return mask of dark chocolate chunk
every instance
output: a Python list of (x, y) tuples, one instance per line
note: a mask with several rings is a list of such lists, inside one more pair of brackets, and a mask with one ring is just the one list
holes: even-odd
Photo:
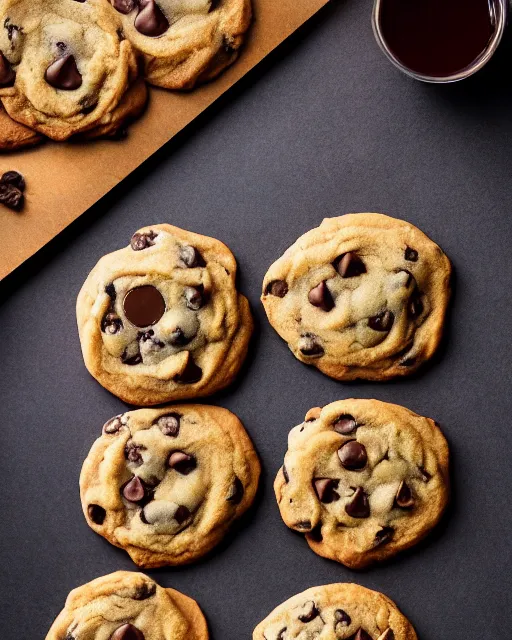
[(366, 272), (366, 268), (363, 262), (359, 256), (353, 252), (350, 252), (343, 254), (336, 259), (333, 264), (337, 271), (343, 278), (356, 277)]
[(134, 25), (136, 30), (143, 35), (154, 38), (158, 37), (165, 33), (169, 27), (169, 23), (166, 17), (154, 0), (140, 0), (139, 4), (140, 8), (139, 12), (135, 20)]
[(285, 280), (276, 280), (269, 283), (266, 288), (265, 293), (278, 297), (283, 298), (288, 292), (288, 286)]
[(322, 531), (322, 522), (320, 522), (308, 533), (307, 537), (311, 540), (318, 543), (322, 542), (323, 538)]
[(158, 289), (151, 285), (144, 285), (131, 289), (125, 296), (123, 302), (123, 306), (126, 317), (134, 326), (141, 327), (151, 326), (158, 322), (165, 312), (166, 308), (164, 298)]
[(188, 508), (182, 505), (180, 506), (179, 506), (174, 515), (174, 519), (179, 523), (177, 524), (181, 524), (184, 522), (189, 518), (191, 514)]
[(416, 318), (420, 316), (424, 310), (424, 306), (420, 296), (420, 293), (416, 291), (411, 298), (409, 302), (409, 312), (412, 318)]
[(342, 465), (346, 470), (358, 471), (364, 468), (367, 462), (367, 453), (364, 445), (352, 439), (341, 446), (338, 451), (338, 455)]
[(144, 499), (145, 495), (145, 490), (144, 486), (142, 482), (138, 476), (133, 476), (131, 480), (127, 483), (126, 483), (122, 489), (122, 494), (126, 500), (135, 503), (139, 502)]
[(23, 207), (24, 201), (24, 196), (21, 190), (20, 190), (12, 184), (0, 182), (0, 203), (11, 209), (16, 211), (20, 211)]
[(304, 604), (303, 611), (298, 617), (300, 621), (304, 623), (308, 623), (312, 621), (319, 615), (319, 611), (314, 601), (309, 601)]
[(139, 332), (138, 337), (140, 341), (144, 343), (148, 342), (152, 342), (153, 347), (163, 348), (165, 346), (163, 342), (160, 341), (154, 337), (154, 331), (152, 330), (143, 332)]
[(289, 483), (289, 475), (287, 469), (285, 465), (283, 465), (282, 469), (284, 478), (286, 483)]
[(391, 527), (385, 526), (377, 532), (374, 541), (373, 546), (374, 548), (389, 542), (392, 538), (395, 530)]
[(102, 332), (112, 335), (119, 333), (123, 329), (123, 325), (122, 321), (119, 317), (115, 312), (110, 311), (105, 314), (102, 320), (101, 324), (101, 328)]
[(180, 248), (179, 255), (179, 266), (183, 268), (194, 268), (200, 266), (205, 266), (205, 263), (200, 253), (195, 248), (190, 245), (185, 245)]
[(337, 609), (334, 613), (335, 623), (335, 630), (338, 625), (341, 627), (346, 627), (350, 626), (351, 622), (351, 618), (345, 611), (341, 609)]
[(414, 507), (414, 499), (412, 491), (405, 481), (402, 481), (399, 486), (395, 499), (395, 503), (397, 507), (408, 509)]
[(324, 353), (324, 349), (320, 343), (319, 339), (317, 335), (310, 333), (302, 335), (298, 344), (300, 352), (305, 356), (312, 357), (321, 357)]
[(309, 302), (314, 306), (319, 308), (324, 311), (328, 312), (333, 309), (335, 305), (334, 301), (325, 281), (321, 281), (317, 286), (310, 290), (308, 297)]
[(175, 376), (174, 380), (179, 383), (185, 384), (198, 382), (202, 376), (202, 369), (197, 365), (195, 363), (192, 357), (193, 356), (189, 356), (187, 364), (185, 368), (182, 373)]
[(326, 478), (317, 478), (313, 480), (313, 485), (320, 502), (327, 504), (331, 503), (339, 499), (339, 494), (334, 490), (338, 487), (339, 481), (334, 479)]
[(117, 434), (123, 426), (121, 418), (123, 416), (119, 415), (114, 417), (107, 421), (103, 427), (103, 433), (110, 435)]
[(381, 636), (379, 636), (378, 640), (395, 640), (395, 636), (393, 631), (389, 628), (385, 630)]
[(358, 425), (355, 419), (352, 415), (348, 414), (342, 414), (336, 421), (333, 426), (334, 431), (342, 435), (347, 435), (353, 433), (357, 429)]
[(127, 623), (118, 628), (112, 635), (109, 640), (145, 640), (145, 637), (143, 633), (133, 625), (129, 623)]
[(345, 506), (345, 510), (348, 515), (354, 518), (366, 518), (370, 516), (370, 509), (368, 497), (362, 487), (358, 487), (350, 500)]
[(98, 525), (102, 525), (105, 519), (106, 515), (106, 510), (100, 506), (96, 504), (89, 504), (88, 507), (88, 516), (92, 522)]
[(0, 179), (0, 183), (11, 184), (23, 192), (25, 189), (26, 184), (23, 175), (16, 171), (12, 170), (4, 173)]
[(115, 284), (111, 283), (107, 285), (106, 284), (105, 291), (112, 301), (113, 303), (116, 299), (116, 295)]
[(147, 599), (155, 594), (157, 585), (153, 582), (149, 583), (144, 582), (143, 584), (137, 586), (134, 595), (131, 597), (135, 600), (139, 601)]
[(154, 245), (154, 241), (158, 234), (157, 234), (151, 230), (149, 232), (135, 233), (132, 237), (130, 243), (132, 250), (137, 251), (143, 250), (149, 247)]
[(137, 444), (130, 440), (125, 447), (125, 458), (130, 462), (138, 464), (142, 464), (143, 458), (141, 452), (146, 448), (142, 445)]
[(296, 523), (294, 528), (299, 530), (302, 531), (310, 531), (312, 527), (311, 521), (307, 520), (308, 521), (303, 521)]
[(227, 501), (232, 503), (236, 505), (240, 503), (244, 496), (244, 487), (241, 481), (238, 477), (235, 477), (234, 481), (230, 489), (226, 498)]
[(137, 365), (141, 363), (142, 361), (142, 357), (140, 353), (137, 353), (131, 356), (129, 356), (127, 351), (125, 348), (125, 350), (121, 356), (121, 359), (124, 364), (131, 366)]
[(168, 466), (183, 475), (188, 475), (196, 468), (197, 464), (196, 460), (193, 456), (189, 455), (182, 451), (176, 451), (171, 453), (168, 459)]
[(112, 5), (120, 14), (126, 15), (130, 13), (137, 5), (137, 0), (112, 0)]
[(387, 310), (375, 316), (369, 318), (368, 322), (368, 326), (372, 329), (376, 331), (387, 332), (391, 330), (394, 320), (394, 314)]
[(204, 303), (203, 288), (202, 286), (198, 287), (185, 287), (184, 294), (186, 301), (186, 306), (191, 310), (197, 311), (202, 307)]
[(416, 262), (418, 259), (418, 252), (410, 247), (406, 247), (405, 254), (405, 258), (407, 261)]
[(171, 413), (166, 415), (161, 416), (156, 422), (157, 425), (160, 429), (163, 435), (171, 437), (177, 437), (179, 433), (180, 427), (180, 420), (181, 416), (176, 413)]
[(74, 56), (70, 54), (58, 58), (48, 67), (45, 73), (45, 78), (46, 82), (56, 89), (67, 90), (77, 90), (82, 84), (82, 77), (78, 69)]
[(0, 87), (7, 87), (13, 85), (15, 81), (16, 75), (10, 63), (0, 50)]

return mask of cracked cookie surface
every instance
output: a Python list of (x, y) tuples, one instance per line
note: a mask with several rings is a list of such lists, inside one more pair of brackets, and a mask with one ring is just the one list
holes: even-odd
[(438, 522), (446, 506), (449, 495), (449, 453), (446, 441), (439, 427), (433, 420), (418, 415), (403, 407), (374, 400), (349, 399), (332, 403), (324, 407), (310, 409), (303, 423), (290, 431), (284, 465), (277, 474), (274, 487), (281, 515), (287, 526), (305, 534), (309, 546), (319, 555), (335, 560), (352, 568), (361, 568), (390, 557), (420, 541)]
[(270, 268), (264, 278), (262, 300), (269, 322), (289, 346), (296, 358), (339, 380), (365, 379), (383, 380), (412, 373), (433, 354), (439, 344), (450, 293), (451, 264), (441, 249), (416, 227), (404, 221), (380, 214), (349, 214), (335, 218), (325, 219), (319, 227), (304, 234)]
[(155, 581), (140, 573), (119, 571), (96, 579), (71, 591), (67, 598), (64, 608), (55, 621), (46, 636), (46, 640), (208, 640), (208, 630), (203, 614), (195, 601), (174, 589), (160, 587)]
[(311, 588), (291, 598), (279, 606), (254, 629), (253, 640), (311, 640), (318, 638), (325, 640), (418, 640), (413, 627), (389, 598), (382, 594), (354, 584), (339, 583)]
[(137, 565), (144, 568), (189, 563), (206, 554), (222, 539), (233, 522), (247, 510), (254, 500), (260, 472), (259, 460), (248, 435), (238, 418), (226, 409), (202, 405), (175, 405), (157, 409), (143, 409), (125, 413), (108, 421), (103, 428), (103, 434), (94, 444), (84, 463), (80, 480), (80, 488), (83, 511), (90, 526), (113, 544), (126, 550)]
[(93, 269), (82, 288), (77, 300), (77, 319), (84, 360), (89, 371), (103, 386), (127, 402), (143, 406), (209, 395), (228, 385), (236, 375), (246, 355), (253, 324), (248, 302), (235, 288), (236, 262), (228, 248), (220, 241), (163, 224), (144, 228), (135, 233), (129, 246), (102, 258)]
[(189, 89), (198, 84), (212, 79), (236, 60), (251, 21), (251, 0), (110, 0), (121, 19), (124, 33), (136, 49), (142, 53), (145, 61), (145, 77), (150, 84), (170, 89)]
[(137, 64), (134, 51), (128, 40), (122, 39), (117, 14), (108, 3), (101, 0), (4, 0), (0, 5), (0, 94), (4, 107), (13, 119), (55, 140), (64, 140), (92, 129), (112, 124), (113, 114), (137, 74)]

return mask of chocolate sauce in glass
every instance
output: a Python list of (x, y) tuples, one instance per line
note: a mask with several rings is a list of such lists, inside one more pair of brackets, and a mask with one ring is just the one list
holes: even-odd
[(495, 30), (495, 19), (494, 8), (496, 0), (382, 0), (380, 12), (380, 26), (383, 39), (396, 58), (406, 67), (419, 74), (437, 77), (451, 76), (466, 69), (484, 53)]

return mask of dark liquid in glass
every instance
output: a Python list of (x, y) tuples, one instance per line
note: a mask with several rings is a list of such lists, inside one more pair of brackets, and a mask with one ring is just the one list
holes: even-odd
[(438, 77), (450, 76), (462, 71), (470, 66), (484, 53), (495, 30), (495, 14), (496, 0), (381, 0), (380, 25), (383, 38), (392, 53), (406, 67), (419, 74)]

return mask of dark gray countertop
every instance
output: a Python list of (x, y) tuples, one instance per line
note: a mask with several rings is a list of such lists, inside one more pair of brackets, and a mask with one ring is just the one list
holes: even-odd
[[(127, 556), (90, 531), (82, 516), (77, 487), (80, 465), (105, 420), (124, 409), (122, 403), (103, 389), (85, 372), (75, 326), (74, 300), (85, 277), (100, 256), (126, 244), (134, 230), (149, 223), (167, 222), (221, 239), (234, 251), (241, 269), (240, 287), (253, 304), (258, 332), (248, 364), (239, 383), (213, 400), (240, 415), (262, 456), (264, 471), (261, 497), (255, 509), (226, 544), (196, 566), (150, 572), (162, 585), (173, 586), (198, 599), (208, 617), (214, 640), (248, 639), (256, 623), (286, 598), (312, 585), (351, 580), (382, 591), (394, 599), (415, 625), (421, 640), (475, 640), (510, 637), (512, 574), (510, 453), (512, 449), (511, 396), (512, 275), (510, 209), (512, 197), (512, 90), (509, 43), (481, 75), (459, 86), (427, 87), (400, 75), (383, 56), (372, 38), (369, 0), (335, 1), (203, 117), (4, 284), (0, 311), (1, 355), (0, 396), (2, 503), (0, 523), (0, 637), (4, 640), (41, 640), (73, 587), (117, 569), (136, 569)], [(340, 384), (297, 362), (267, 323), (258, 297), (265, 269), (300, 235), (324, 218), (352, 211), (382, 211), (413, 222), (440, 244), (455, 263), (456, 285), (446, 344), (433, 364), (413, 379), (387, 383)], [(349, 396), (373, 397), (406, 405), (416, 411), (436, 418), (443, 426), (453, 451), (454, 500), (448, 516), (428, 542), (386, 565), (359, 574), (312, 554), (301, 537), (286, 529), (279, 516), (271, 485), (286, 448), (287, 431), (301, 420), (308, 408)]]

